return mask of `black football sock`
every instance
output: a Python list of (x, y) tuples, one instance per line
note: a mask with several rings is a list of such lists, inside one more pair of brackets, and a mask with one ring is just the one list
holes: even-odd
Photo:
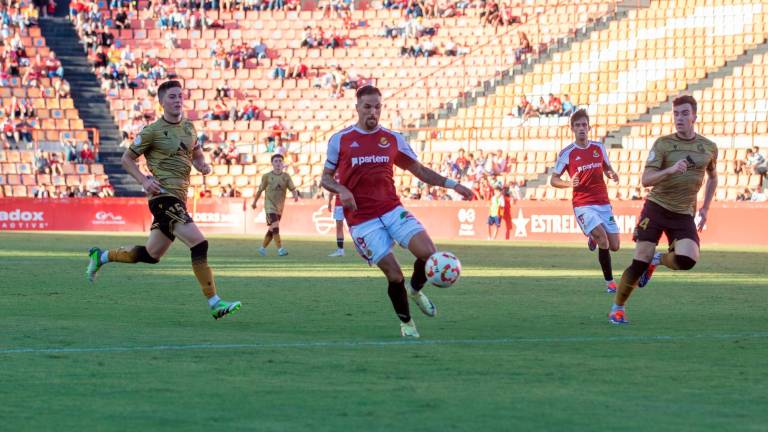
[(598, 255), (599, 262), (606, 282), (612, 281), (613, 279), (610, 251), (609, 249), (604, 249), (600, 248)]
[(388, 287), (388, 294), (398, 318), (403, 322), (406, 323), (411, 320), (407, 296), (405, 287), (404, 280), (397, 282), (389, 282)]

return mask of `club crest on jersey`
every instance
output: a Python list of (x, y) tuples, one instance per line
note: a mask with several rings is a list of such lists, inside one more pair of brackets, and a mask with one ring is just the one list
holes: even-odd
[(598, 158), (599, 158), (599, 154), (598, 150), (594, 150), (593, 153), (593, 157)]
[(381, 148), (388, 148), (391, 144), (387, 138), (385, 137), (381, 137), (378, 146)]

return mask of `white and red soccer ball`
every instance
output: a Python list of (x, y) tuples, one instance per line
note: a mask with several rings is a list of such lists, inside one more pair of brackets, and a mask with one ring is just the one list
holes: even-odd
[(444, 252), (438, 251), (431, 255), (427, 260), (425, 266), (425, 270), (428, 281), (437, 287), (446, 288), (451, 286), (459, 279), (461, 271), (461, 264), (458, 258), (453, 254), (449, 252)]

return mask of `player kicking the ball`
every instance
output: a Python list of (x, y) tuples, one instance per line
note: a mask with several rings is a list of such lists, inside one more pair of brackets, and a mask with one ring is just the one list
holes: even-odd
[[(436, 307), (421, 290), (426, 282), (425, 262), (436, 250), (431, 239), (419, 221), (402, 206), (395, 189), (393, 178), (393, 165), (409, 171), (426, 184), (451, 188), (468, 200), (474, 195), (471, 190), (451, 179), (447, 179), (420, 163), (415, 153), (401, 135), (378, 125), (382, 107), (381, 94), (378, 88), (367, 84), (356, 91), (358, 123), (332, 135), (328, 145), (327, 158), (322, 177), (322, 186), (331, 192), (339, 195), (354, 244), (363, 258), (380, 268), (388, 280), (388, 294), (397, 315), (401, 322), (401, 336), (406, 337), (420, 337), (416, 326), (410, 315), (408, 296), (414, 301), (425, 315), (432, 317), (437, 313)], [(416, 258), (408, 288), (402, 270), (391, 250), (395, 242), (410, 251)], [(338, 181), (333, 178), (338, 171)]]
[[(620, 245), (619, 228), (615, 221), (603, 175), (618, 183), (618, 176), (611, 166), (605, 149), (602, 143), (588, 140), (588, 133), (590, 129), (588, 113), (583, 108), (573, 113), (570, 119), (571, 128), (576, 140), (559, 153), (554, 171), (550, 178), (550, 184), (557, 188), (573, 188), (573, 207), (577, 222), (582, 230), (589, 238), (589, 249), (593, 250), (598, 247), (598, 260), (604, 276), (607, 292), (615, 294), (617, 286), (613, 278), (610, 252), (619, 250)], [(571, 181), (561, 179), (566, 170), (569, 174)]]

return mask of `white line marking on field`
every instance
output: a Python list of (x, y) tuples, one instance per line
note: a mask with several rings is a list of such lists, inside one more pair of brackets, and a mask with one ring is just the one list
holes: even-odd
[(307, 341), (241, 344), (185, 344), (165, 345), (89, 347), (8, 348), (0, 349), (0, 354), (54, 354), (77, 353), (107, 353), (130, 352), (213, 350), (257, 350), (280, 349), (325, 348), (356, 348), (367, 347), (457, 345), (508, 345), (533, 343), (623, 342), (717, 340), (727, 340), (753, 338), (768, 338), (768, 332), (760, 333), (722, 334), (679, 335), (597, 336), (530, 337), (487, 339), (471, 339), (405, 340), (401, 339), (388, 341), (383, 340), (363, 341), (323, 341), (315, 342)]

